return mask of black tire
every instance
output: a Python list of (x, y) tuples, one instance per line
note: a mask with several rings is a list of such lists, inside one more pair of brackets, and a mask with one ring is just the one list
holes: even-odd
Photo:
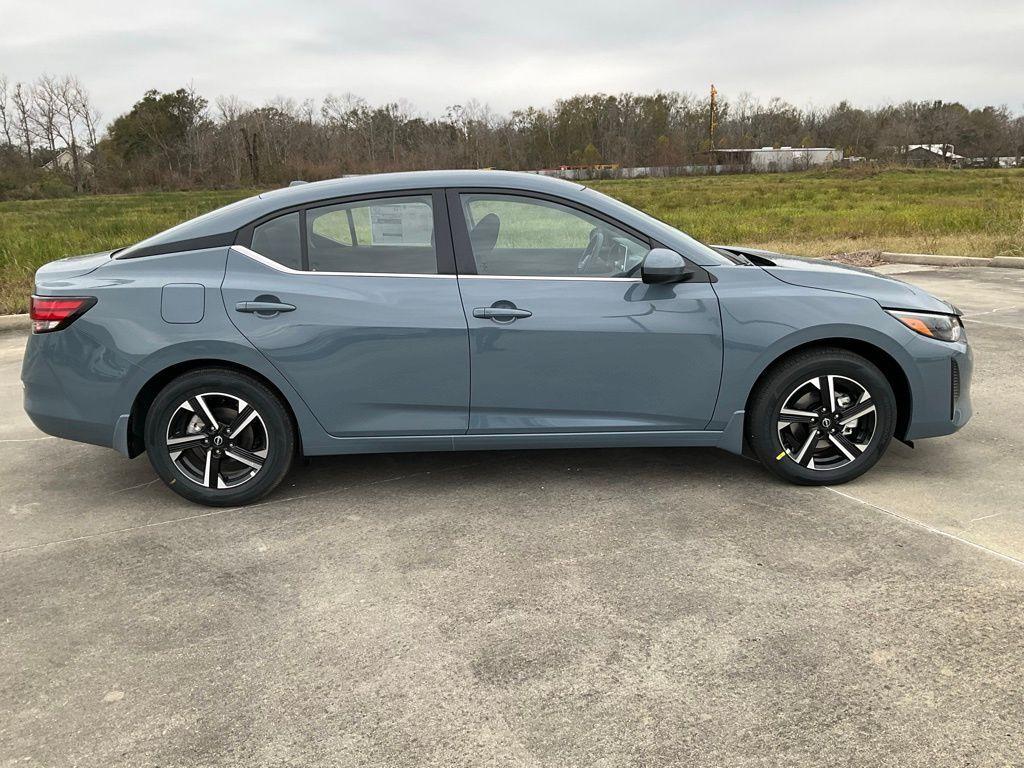
[[(274, 392), (254, 378), (229, 369), (207, 368), (186, 373), (169, 382), (156, 397), (147, 414), (145, 429), (145, 444), (152, 467), (169, 488), (190, 501), (209, 506), (241, 506), (260, 499), (277, 487), (289, 471), (295, 453), (296, 435), (289, 412)], [(176, 451), (167, 444), (171, 440), (185, 449)], [(232, 425), (243, 425), (234, 436), (230, 435)], [(207, 423), (209, 415), (217, 423), (211, 428)]]
[[(883, 373), (869, 360), (844, 349), (823, 347), (797, 353), (772, 367), (759, 383), (752, 399), (746, 430), (748, 443), (762, 464), (777, 476), (794, 483), (805, 485), (833, 485), (847, 482), (863, 474), (877, 462), (891, 441), (896, 426), (897, 406), (891, 385)], [(859, 394), (864, 404), (861, 408), (855, 403), (846, 410), (835, 406), (828, 408), (828, 393), (837, 393), (840, 387)], [(874, 411), (857, 419), (849, 429), (859, 430), (856, 436), (845, 437), (842, 424), (837, 427), (835, 413), (850, 414), (874, 404)], [(808, 402), (798, 410), (792, 407), (793, 402)], [(815, 468), (815, 458), (820, 452), (822, 466)], [(838, 398), (850, 400), (851, 395), (839, 393)], [(789, 418), (808, 422), (789, 424)], [(859, 385), (865, 392), (854, 389), (853, 384)]]

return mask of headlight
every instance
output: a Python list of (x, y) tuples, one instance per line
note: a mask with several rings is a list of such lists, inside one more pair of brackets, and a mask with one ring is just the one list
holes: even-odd
[(900, 310), (885, 310), (891, 315), (912, 330), (922, 335), (948, 342), (955, 342), (961, 340), (963, 333), (963, 327), (960, 318), (954, 315), (904, 311)]

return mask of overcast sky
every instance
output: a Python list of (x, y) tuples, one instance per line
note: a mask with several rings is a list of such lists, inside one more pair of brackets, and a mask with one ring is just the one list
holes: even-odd
[(130, 107), (147, 89), (172, 90), (190, 83), (211, 102), (219, 95), (235, 94), (247, 103), (260, 103), (281, 94), (299, 99), (351, 92), (377, 103), (405, 98), (422, 112), (438, 116), (446, 106), (474, 98), (499, 112), (526, 105), (547, 106), (560, 97), (582, 92), (680, 90), (703, 94), (713, 81), (724, 97), (746, 92), (764, 100), (776, 95), (799, 106), (830, 104), (845, 98), (864, 107), (908, 99), (958, 100), (968, 105), (1005, 104), (1018, 113), (1024, 110), (1024, 1), (978, 0), (969, 3), (917, 2), (687, 2), (667, 0), (621, 0), (613, 3), (506, 0), (317, 2), (184, 0), (91, 2), (0, 0), (0, 72), (12, 80), (31, 80), (42, 73), (79, 75), (107, 121)]

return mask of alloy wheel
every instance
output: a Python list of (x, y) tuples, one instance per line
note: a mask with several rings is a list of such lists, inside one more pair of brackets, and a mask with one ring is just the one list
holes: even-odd
[(787, 455), (796, 463), (808, 469), (822, 471), (838, 469), (856, 461), (867, 448), (874, 436), (877, 425), (877, 411), (869, 390), (851, 377), (836, 375), (823, 375), (804, 381), (785, 398), (777, 417), (778, 435), (783, 451), (777, 458)]
[(183, 476), (195, 484), (211, 489), (227, 489), (236, 488), (252, 480), (266, 463), (270, 446), (268, 431), (262, 417), (248, 402), (237, 396), (219, 392), (209, 392), (190, 396), (176, 408), (169, 421), (166, 436), (166, 447), (171, 461)]

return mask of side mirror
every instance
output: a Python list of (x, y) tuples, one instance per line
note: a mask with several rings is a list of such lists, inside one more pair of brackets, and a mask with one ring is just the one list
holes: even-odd
[(648, 253), (641, 266), (641, 277), (644, 284), (662, 284), (683, 282), (690, 279), (693, 275), (682, 256), (671, 250), (663, 248), (655, 248)]

